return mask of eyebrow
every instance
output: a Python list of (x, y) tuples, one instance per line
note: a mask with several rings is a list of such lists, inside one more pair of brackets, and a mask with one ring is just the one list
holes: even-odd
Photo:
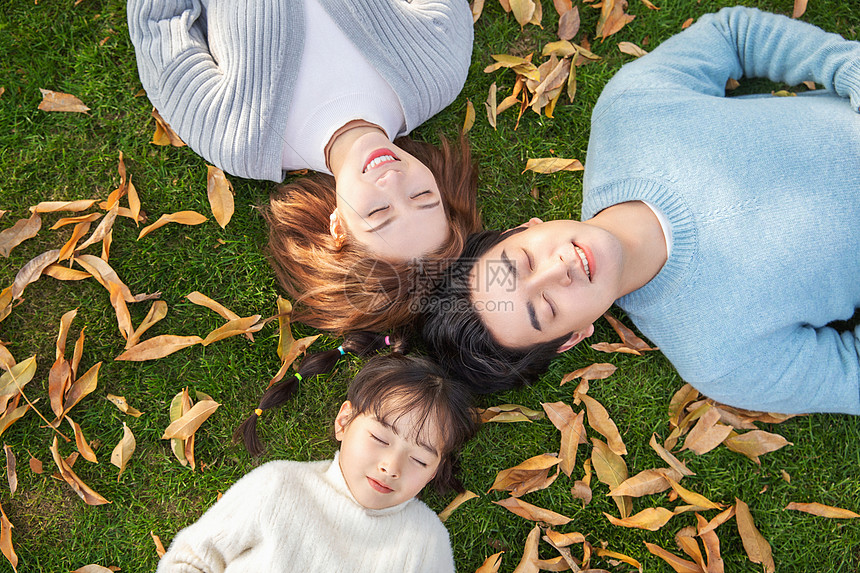
[[(534, 305), (530, 300), (525, 304), (531, 325), (536, 331), (542, 331), (542, 328), (538, 320)], [(506, 266), (509, 272), (516, 276), (517, 276), (515, 265), (508, 256), (505, 250), (502, 250), (500, 257), (502, 261)]]
[[(417, 440), (418, 436), (416, 436), (416, 444), (423, 449), (436, 456), (441, 457), (437, 449), (428, 443), (418, 439)], [(376, 419), (379, 423), (386, 428), (391, 431), (399, 437), (403, 438), (394, 426), (385, 420)]]
[[(392, 223), (394, 219), (393, 218), (389, 218), (376, 227), (367, 230), (368, 233), (375, 233), (386, 227)], [(421, 209), (423, 210), (435, 208), (441, 204), (440, 200), (435, 201), (435, 202), (424, 205), (417, 207), (417, 209)]]

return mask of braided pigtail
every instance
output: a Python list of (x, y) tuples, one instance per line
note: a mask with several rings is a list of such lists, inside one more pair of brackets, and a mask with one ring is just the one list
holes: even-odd
[(266, 411), (280, 406), (287, 402), (297, 390), (300, 381), (330, 372), (342, 356), (349, 353), (359, 356), (365, 356), (388, 346), (392, 347), (392, 352), (404, 353), (408, 348), (408, 338), (401, 334), (385, 335), (364, 331), (345, 334), (342, 345), (337, 348), (312, 354), (305, 357), (299, 365), (297, 373), (280, 381), (266, 390), (257, 407), (241, 425), (234, 430), (233, 438), (234, 442), (242, 441), (249, 452), (254, 456), (258, 456), (265, 450), (257, 432), (257, 419)]

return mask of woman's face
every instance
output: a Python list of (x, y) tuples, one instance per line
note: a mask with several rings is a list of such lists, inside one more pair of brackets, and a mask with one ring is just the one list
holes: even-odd
[(393, 261), (406, 261), (420, 257), (441, 247), (449, 235), (450, 229), (439, 189), (431, 170), (413, 156), (391, 143), (381, 131), (361, 135), (351, 146), (336, 177), (336, 209), (332, 223), (333, 234), (348, 232), (351, 240), (357, 241), (380, 258)]

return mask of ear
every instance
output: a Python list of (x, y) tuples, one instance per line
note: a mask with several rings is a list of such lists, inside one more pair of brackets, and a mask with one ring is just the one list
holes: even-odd
[(515, 227), (516, 229), (521, 228), (528, 228), (532, 226), (543, 222), (543, 220), (539, 218), (535, 217), (533, 217), (526, 222), (522, 224)]
[(590, 337), (594, 333), (594, 328), (593, 324), (591, 324), (584, 329), (575, 332), (561, 345), (557, 351), (557, 353), (561, 353), (567, 351), (586, 338)]
[(335, 436), (338, 441), (342, 441), (346, 429), (352, 418), (352, 404), (348, 401), (344, 401), (335, 419)]
[(330, 215), (330, 233), (334, 240), (338, 249), (342, 247), (346, 235), (345, 230), (345, 226), (340, 217), (337, 207)]

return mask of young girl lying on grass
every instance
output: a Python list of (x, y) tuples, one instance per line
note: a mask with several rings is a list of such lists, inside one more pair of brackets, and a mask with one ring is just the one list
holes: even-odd
[[(265, 464), (240, 479), (196, 522), (179, 533), (160, 562), (157, 572), (316, 571), (408, 572), (455, 571), (448, 533), (434, 512), (414, 497), (431, 481), (439, 491), (462, 488), (454, 475), (458, 450), (476, 432), (468, 390), (445, 377), (436, 365), (425, 359), (394, 353), (371, 358), (350, 384), (347, 397), (335, 419), (335, 436), (342, 446), (333, 460), (309, 462), (273, 461)], [(240, 429), (250, 450), (259, 451), (255, 421), (262, 411), (283, 403), (289, 396), (283, 382), (267, 390), (258, 409)], [(299, 369), (300, 376), (309, 360), (320, 355), (308, 357)]]

